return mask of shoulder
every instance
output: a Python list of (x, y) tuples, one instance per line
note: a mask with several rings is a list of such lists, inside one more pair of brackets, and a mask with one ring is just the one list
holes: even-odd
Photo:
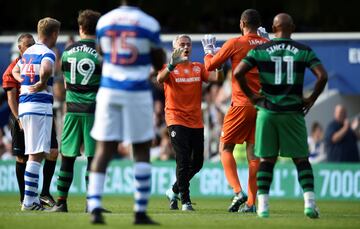
[(292, 45), (301, 50), (310, 51), (312, 51), (312, 49), (308, 46), (302, 43), (292, 40), (291, 41), (291, 45)]

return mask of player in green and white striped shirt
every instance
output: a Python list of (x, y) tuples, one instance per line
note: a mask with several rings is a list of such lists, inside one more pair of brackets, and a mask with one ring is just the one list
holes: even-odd
[(87, 170), (85, 179), (88, 184), (88, 173), (95, 151), (95, 141), (90, 135), (90, 131), (93, 125), (94, 119), (96, 93), (99, 87), (101, 72), (101, 64), (99, 59), (99, 55), (96, 50), (96, 26), (97, 22), (100, 17), (100, 13), (90, 10), (85, 10), (80, 13), (78, 18), (79, 32), (81, 40), (73, 44), (66, 48), (62, 56), (62, 70), (65, 78), (66, 96), (66, 113), (62, 135), (60, 151), (62, 156), (62, 161), (57, 183), (58, 195), (58, 199), (57, 204), (50, 210), (56, 212), (67, 212), (67, 198), (73, 177), (73, 170), (76, 157), (80, 155), (81, 146), (84, 146), (84, 153), (87, 158), (88, 162)]
[[(291, 39), (291, 34), (295, 28), (291, 15), (280, 13), (273, 20), (273, 30), (276, 38), (251, 50), (248, 54), (236, 68), (234, 73), (243, 91), (255, 105), (258, 110), (256, 123), (255, 142), (255, 155), (261, 158), (260, 167), (257, 174), (258, 196), (258, 216), (263, 217), (269, 217), (269, 207), (268, 203), (270, 186), (272, 181), (273, 171), (278, 155), (292, 158), (298, 171), (298, 179), (303, 190), (305, 206), (304, 214), (311, 218), (319, 218), (319, 213), (315, 205), (314, 182), (312, 168), (308, 159), (309, 155), (307, 141), (307, 134), (304, 116), (324, 89), (327, 81), (327, 74), (319, 59), (310, 48)], [(245, 73), (254, 67), (258, 67), (261, 85), (260, 96), (252, 93), (247, 84)], [(306, 68), (310, 68), (317, 80), (313, 93), (307, 98), (303, 98), (303, 91), (304, 73)]]

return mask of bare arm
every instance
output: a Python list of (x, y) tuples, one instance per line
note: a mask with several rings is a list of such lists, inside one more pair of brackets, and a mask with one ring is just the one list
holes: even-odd
[(17, 65), (15, 65), (12, 71), (12, 74), (15, 79), (19, 82), (22, 82), (21, 74), (20, 69), (21, 68)]
[(349, 129), (350, 128), (350, 124), (348, 119), (345, 119), (342, 128), (341, 128), (332, 135), (331, 140), (334, 143), (336, 143), (342, 140), (345, 135)]
[(312, 93), (308, 98), (304, 98), (303, 101), (304, 102), (303, 109), (304, 113), (306, 114), (313, 105), (320, 94), (321, 94), (325, 87), (328, 78), (327, 73), (322, 64), (319, 64), (312, 68), (311, 69), (313, 73), (316, 76), (317, 80), (314, 89)]
[(10, 89), (12, 90), (7, 90), (7, 92), (8, 104), (12, 113), (15, 117), (16, 118), (18, 118), (18, 106), (17, 93), (17, 89), (15, 88)]
[(41, 91), (47, 88), (47, 82), (51, 75), (53, 71), (53, 67), (54, 63), (49, 60), (45, 60), (47, 59), (43, 60), (40, 66), (39, 75), (40, 78), (39, 81), (30, 87), (29, 88), (29, 92), (33, 93)]

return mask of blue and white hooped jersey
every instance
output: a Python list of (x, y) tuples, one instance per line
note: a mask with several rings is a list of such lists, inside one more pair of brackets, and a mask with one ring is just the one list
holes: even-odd
[[(37, 43), (30, 47), (24, 52), (22, 57), (17, 64), (20, 68), (21, 76), (23, 80), (21, 83), (21, 89), (19, 99), (19, 116), (21, 117), (25, 115), (43, 115), (52, 116), (53, 92), (53, 86), (54, 64), (56, 57), (53, 51), (43, 44)], [(45, 60), (50, 60), (53, 64), (53, 74), (48, 80), (46, 89), (42, 91), (34, 93), (29, 93), (29, 87), (33, 85), (39, 81), (40, 77), (39, 78), (40, 64)]]
[(100, 18), (97, 25), (97, 38), (103, 53), (103, 60), (102, 75), (100, 87), (117, 90), (130, 91), (146, 91), (150, 89), (150, 85), (148, 79), (151, 67), (151, 60), (150, 51), (153, 47), (157, 48), (161, 46), (160, 33), (160, 26), (156, 19), (148, 15), (136, 7), (126, 6), (122, 6), (109, 12)]

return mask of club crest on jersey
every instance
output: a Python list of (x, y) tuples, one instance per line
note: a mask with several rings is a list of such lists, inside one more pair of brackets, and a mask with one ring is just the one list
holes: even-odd
[(175, 131), (171, 131), (170, 135), (172, 136), (170, 137), (175, 137), (176, 136), (176, 132)]
[(201, 71), (200, 67), (198, 66), (194, 66), (193, 68), (193, 72), (198, 73), (202, 72)]
[(174, 72), (174, 74), (178, 75), (179, 73), (180, 72), (176, 69), (172, 72)]
[(184, 69), (184, 73), (187, 74), (189, 74), (189, 70), (188, 69)]

